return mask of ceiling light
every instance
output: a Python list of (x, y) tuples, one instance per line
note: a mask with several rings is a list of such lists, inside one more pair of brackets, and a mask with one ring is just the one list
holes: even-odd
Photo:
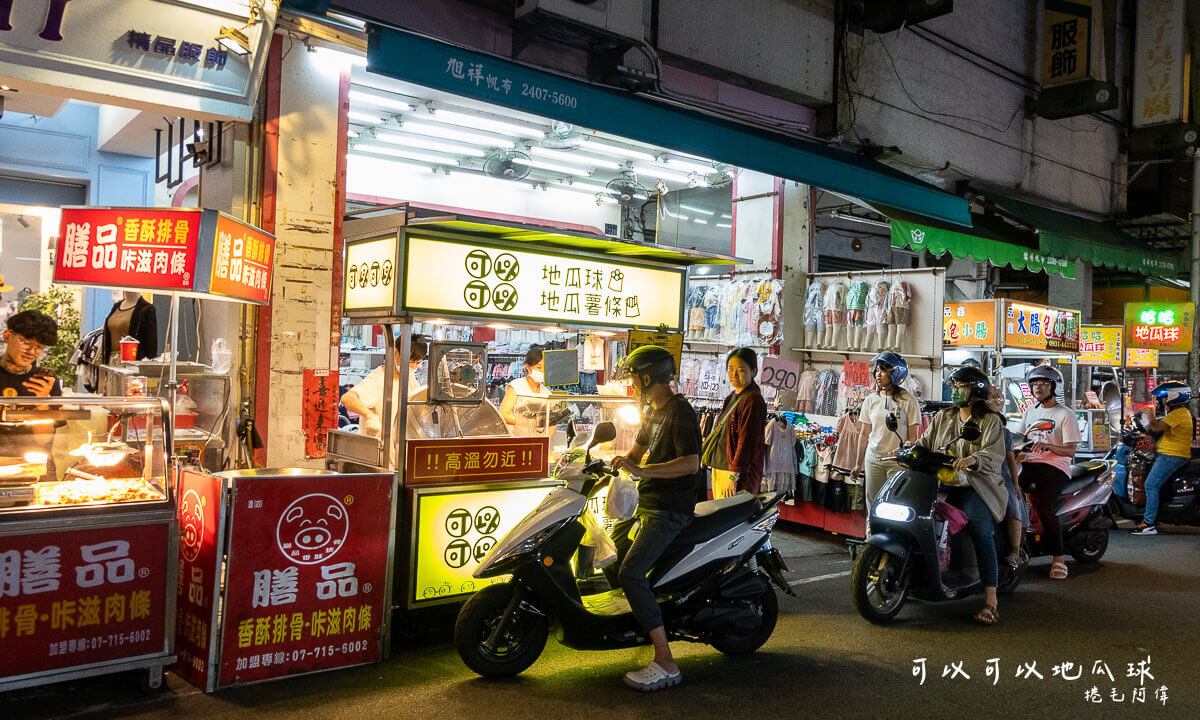
[(588, 138), (586, 143), (583, 147), (587, 149), (587, 151), (615, 157), (652, 162), (656, 159), (656, 156), (648, 152), (629, 149)]
[(668, 159), (665, 164), (671, 168), (686, 172), (695, 172), (706, 175), (714, 172), (715, 168), (711, 162), (706, 163), (698, 160)]
[(510, 140), (497, 138), (479, 133), (471, 132), (433, 123), (405, 118), (402, 126), (405, 131), (492, 148), (512, 149), (516, 146)]
[(891, 223), (887, 221), (880, 221), (869, 218), (857, 216), (852, 214), (844, 213), (835, 210), (830, 213), (831, 218), (874, 226), (884, 228), (891, 228)]
[(455, 159), (436, 154), (403, 148), (375, 145), (360, 145), (355, 146), (356, 151), (403, 158), (425, 162), (437, 165), (456, 165), (460, 163)]
[(635, 165), (634, 170), (639, 173), (644, 174), (661, 179), (674, 180), (685, 183), (689, 183), (693, 180), (692, 174), (677, 170), (673, 170), (662, 165)]
[(591, 167), (618, 170), (622, 166), (615, 161), (597, 158), (586, 157), (575, 153), (549, 149), (538, 146), (530, 147), (530, 154), (540, 157), (572, 163), (580, 163)]
[(386, 143), (450, 154), (482, 158), (487, 154), (478, 148), (455, 144), (447, 141), (441, 141), (418, 136), (410, 136), (391, 133), (378, 133), (375, 139)]
[(708, 221), (704, 219), (698, 218), (694, 218), (693, 217), (692, 222), (699, 224), (707, 225)]
[(251, 46), (248, 36), (242, 30), (235, 28), (222, 26), (215, 40), (222, 47), (238, 56), (248, 55), (251, 51)]
[(432, 319), (425, 321), (427, 324), (438, 325), (450, 325), (450, 320), (442, 319), (438, 319)]
[(559, 334), (568, 332), (568, 330), (564, 328), (552, 326), (540, 328), (543, 333)]
[(512, 326), (507, 324), (501, 323), (492, 323), (485, 326), (497, 330), (507, 330), (512, 328)]
[(360, 134), (353, 130), (347, 130), (347, 136), (351, 138), (355, 138), (359, 136), (359, 135)]
[(11, 86), (0, 84), (0, 91), (8, 91), (12, 90)]
[(351, 89), (349, 93), (349, 99), (354, 102), (361, 102), (375, 107), (379, 107), (402, 111), (412, 110), (414, 106), (410, 104), (396, 99), (358, 90)]
[(435, 109), (429, 116), (435, 120), (487, 131), (524, 138), (536, 138), (544, 136), (545, 132), (540, 129), (514, 123), (501, 121), (472, 114), (439, 109)]
[(732, 219), (732, 215), (723, 213), (719, 216), (724, 219)]
[(715, 214), (715, 211), (703, 209), (701, 208), (681, 203), (680, 206), (679, 204), (680, 209), (684, 209), (698, 213), (708, 216), (711, 216)]
[(731, 228), (732, 226), (731, 224), (727, 223), (723, 223), (717, 222), (719, 223), (715, 223), (716, 227), (727, 228)]
[(320, 58), (332, 61), (351, 64), (357, 66), (366, 67), (367, 63), (367, 58), (363, 55), (351, 53), (325, 46), (314, 46), (309, 50)]
[(353, 110), (348, 111), (348, 118), (353, 121), (371, 125), (377, 125), (382, 123), (383, 119), (376, 114)]
[(601, 330), (595, 330), (589, 334), (602, 337), (613, 337), (616, 333), (611, 331)]
[(592, 173), (584, 168), (572, 167), (538, 160), (516, 157), (511, 161), (515, 164), (522, 165), (548, 171), (580, 176), (588, 176)]
[(375, 152), (361, 149), (353, 149), (348, 152), (348, 157), (381, 162), (403, 166), (414, 169), (419, 169), (426, 172), (433, 172), (437, 169), (426, 164), (411, 160), (395, 159), (391, 157), (384, 157), (373, 153)]

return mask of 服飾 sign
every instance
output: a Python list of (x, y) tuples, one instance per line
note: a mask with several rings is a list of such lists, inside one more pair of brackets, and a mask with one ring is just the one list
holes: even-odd
[(1090, 28), (1092, 10), (1092, 0), (1073, 0), (1073, 2), (1045, 2), (1043, 22), (1042, 53), (1042, 87), (1050, 87), (1086, 79), (1088, 75), (1091, 43)]
[(1051, 352), (1076, 353), (1079, 349), (1080, 313), (1075, 310), (1066, 310), (1005, 300), (1002, 321), (1004, 347), (1030, 349)]
[(168, 646), (165, 625), (169, 586), (167, 554), (172, 545), (166, 520), (148, 524), (66, 531), (59, 530), (0, 537), (0, 673), (1, 678), (166, 652)]
[(1125, 324), (1127, 343), (1130, 348), (1138, 348), (1187, 352), (1191, 351), (1196, 309), (1190, 303), (1170, 303), (1140, 302), (1125, 304)]
[(955, 346), (991, 346), (995, 344), (995, 301), (970, 301), (966, 302), (946, 303), (944, 307), (943, 344)]
[(1114, 326), (1083, 325), (1080, 334), (1078, 363), (1082, 365), (1111, 366), (1117, 366), (1121, 364), (1123, 345), (1123, 328)]
[(537, 322), (626, 327), (660, 327), (677, 331), (681, 327), (684, 274), (680, 269), (645, 266), (545, 252), (534, 252), (408, 236), (405, 267), (405, 304), (408, 309), (448, 314), (532, 320)]
[(459, 482), (471, 482), (544, 477), (548, 470), (549, 438), (497, 438), (443, 439), (411, 440), (406, 443), (406, 483), (410, 485)]
[(63, 207), (54, 261), (54, 283), (125, 288), (232, 300), (262, 305), (270, 302), (274, 241), (272, 235), (215, 210), (138, 208)]
[(492, 583), (505, 581), (504, 577), (476, 580), (472, 574), (487, 554), (513, 527), (538, 506), (556, 484), (547, 482), (530, 486), (491, 490), (469, 489), (454, 489), (443, 492), (420, 490), (414, 493), (414, 512), (413, 579), (409, 601), (413, 605), (441, 602), (474, 592)]
[(372, 662), (382, 658), (382, 630), (390, 607), (386, 604), (390, 513), (394, 475), (342, 475), (334, 477), (238, 478), (233, 496), (225, 594), (219, 686), (225, 686)]

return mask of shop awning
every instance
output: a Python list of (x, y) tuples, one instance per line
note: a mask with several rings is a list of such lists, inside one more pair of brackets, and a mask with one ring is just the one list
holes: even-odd
[(966, 201), (881, 164), (838, 149), (755, 128), (666, 102), (611, 90), (396, 29), (368, 23), (368, 70), (374, 73), (651, 144), (704, 157), (900, 208), (911, 213), (957, 225), (971, 225)]
[(616, 240), (606, 236), (555, 228), (547, 228), (486, 218), (479, 218), (461, 215), (409, 219), (408, 224), (410, 230), (428, 232), (435, 235), (441, 231), (512, 243), (525, 243), (562, 250), (583, 251), (634, 260), (646, 260), (681, 266), (742, 264), (750, 261), (744, 259), (689, 249), (632, 241)]
[[(909, 248), (915, 250), (927, 250), (936, 255), (948, 253), (959, 259), (970, 258), (979, 262), (989, 262), (997, 267), (1009, 266), (1015, 269), (1057, 274), (1067, 278), (1075, 278), (1075, 263), (1060, 256), (1051, 255), (1020, 243), (1022, 232), (1000, 220), (973, 214), (974, 226), (968, 231), (954, 226), (926, 221), (894, 208), (875, 206), (876, 210), (891, 220), (891, 246), (898, 248)], [(1032, 235), (1027, 235), (1027, 240), (1032, 242)]]
[(1179, 275), (1178, 258), (1151, 250), (1134, 237), (1110, 225), (1067, 213), (1046, 208), (999, 194), (988, 192), (983, 195), (998, 206), (1037, 230), (1040, 250), (1044, 253), (1050, 252), (1071, 260), (1078, 260), (1099, 266), (1164, 278), (1175, 278)]

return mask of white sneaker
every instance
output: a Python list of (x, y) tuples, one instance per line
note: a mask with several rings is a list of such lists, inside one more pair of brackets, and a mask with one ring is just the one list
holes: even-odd
[(1133, 535), (1146, 536), (1158, 535), (1156, 524), (1147, 524), (1149, 525), (1140, 526), (1129, 533)]

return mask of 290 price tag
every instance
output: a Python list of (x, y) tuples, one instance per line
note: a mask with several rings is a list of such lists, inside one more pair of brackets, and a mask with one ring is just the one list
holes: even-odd
[(761, 385), (773, 387), (783, 391), (795, 391), (797, 387), (800, 368), (798, 363), (780, 358), (776, 356), (768, 356), (763, 359), (759, 380)]

